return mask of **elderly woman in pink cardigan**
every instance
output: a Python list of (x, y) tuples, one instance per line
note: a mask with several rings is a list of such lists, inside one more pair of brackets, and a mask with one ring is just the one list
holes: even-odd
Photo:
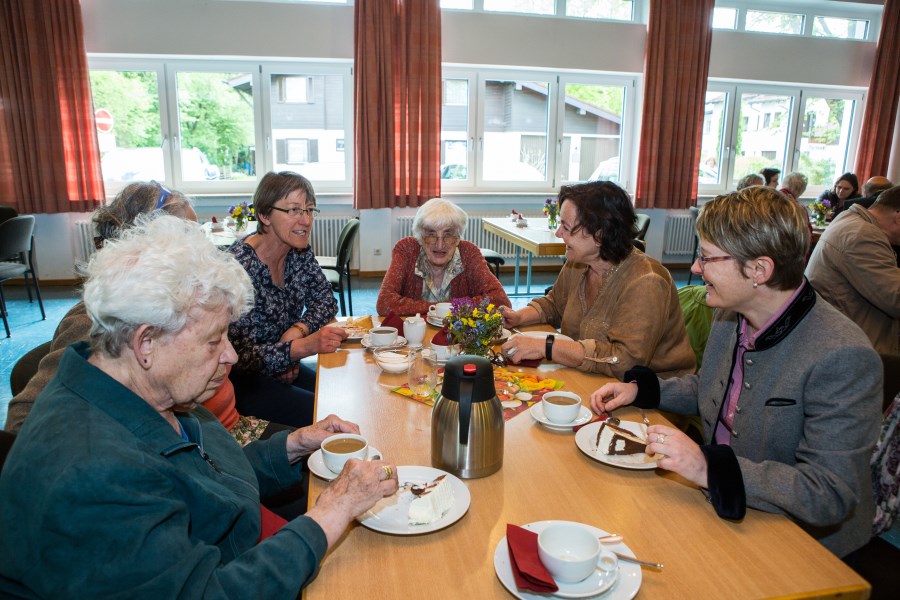
[(380, 289), (376, 307), (379, 314), (386, 315), (392, 312), (399, 315), (424, 314), (432, 304), (470, 296), (476, 303), (486, 297), (497, 306), (512, 306), (499, 280), (491, 272), (478, 247), (460, 238), (467, 224), (467, 213), (453, 203), (441, 198), (433, 198), (419, 208), (413, 221), (413, 237), (402, 238), (394, 247), (390, 266)]

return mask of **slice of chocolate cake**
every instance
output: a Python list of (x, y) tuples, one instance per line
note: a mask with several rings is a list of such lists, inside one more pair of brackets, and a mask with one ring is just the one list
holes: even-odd
[(601, 424), (598, 448), (605, 454), (610, 455), (630, 455), (642, 453), (646, 452), (647, 442), (632, 432), (622, 427), (604, 422)]

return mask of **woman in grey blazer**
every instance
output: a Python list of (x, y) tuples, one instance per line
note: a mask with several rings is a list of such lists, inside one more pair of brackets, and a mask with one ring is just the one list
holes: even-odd
[(697, 224), (701, 252), (691, 271), (703, 276), (707, 289), (707, 303), (717, 309), (700, 372), (686, 377), (661, 380), (643, 366), (626, 373), (625, 383), (606, 384), (592, 394), (592, 406), (598, 414), (627, 404), (701, 416), (704, 444), (699, 446), (679, 430), (657, 424), (648, 428), (648, 453), (660, 454), (659, 467), (678, 473), (704, 490), (720, 517), (741, 520), (748, 507), (787, 515), (833, 552), (842, 557), (864, 545), (870, 538), (874, 511), (869, 461), (880, 428), (882, 375), (878, 357), (862, 330), (823, 300), (803, 276), (804, 260), (810, 239), (805, 210), (767, 187), (752, 187), (714, 199), (702, 207)]

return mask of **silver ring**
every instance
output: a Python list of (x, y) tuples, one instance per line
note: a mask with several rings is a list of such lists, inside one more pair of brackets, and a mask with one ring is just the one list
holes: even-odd
[(666, 439), (666, 438), (665, 434), (658, 434), (657, 437), (657, 443), (662, 444), (664, 444)]
[(516, 347), (512, 347), (507, 350), (506, 354), (509, 358), (510, 357), (514, 356), (518, 350), (518, 348)]

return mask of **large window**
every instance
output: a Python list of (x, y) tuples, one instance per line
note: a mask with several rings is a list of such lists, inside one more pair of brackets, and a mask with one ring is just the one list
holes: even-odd
[(625, 183), (622, 174), (629, 172), (622, 158), (627, 155), (627, 119), (631, 112), (633, 78), (557, 74), (544, 72), (466, 72), (446, 69), (444, 83), (444, 104), (442, 108), (442, 186), (449, 190), (476, 189), (547, 190), (568, 182), (603, 178)]
[(467, 10), (528, 14), (532, 15), (631, 21), (635, 20), (636, 5), (642, 0), (485, 0), (441, 0), (440, 5), (442, 9)]
[(883, 6), (876, 3), (820, 2), (801, 0), (717, 0), (713, 20), (713, 28), (772, 34), (834, 38), (839, 39), (876, 41)]
[(735, 189), (737, 181), (746, 175), (772, 166), (784, 172), (795, 171), (803, 172), (810, 179), (806, 196), (814, 195), (831, 186), (835, 178), (847, 170), (852, 163), (851, 149), (855, 147), (860, 118), (858, 109), (862, 101), (862, 92), (794, 88), (786, 86), (760, 86), (725, 84), (711, 82), (708, 87), (699, 168), (699, 193), (715, 193)]

